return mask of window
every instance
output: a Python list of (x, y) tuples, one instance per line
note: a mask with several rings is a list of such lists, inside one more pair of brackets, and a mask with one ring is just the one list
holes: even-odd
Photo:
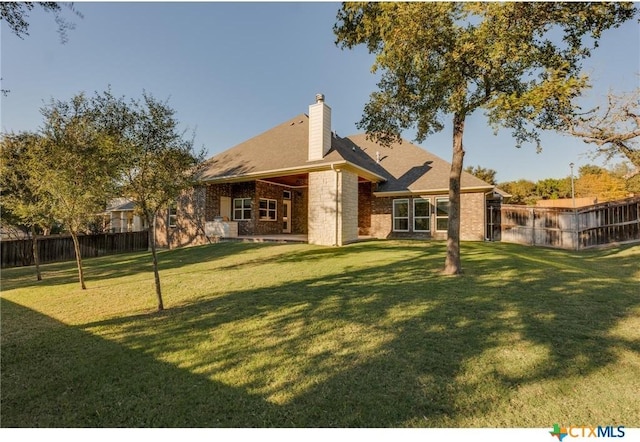
[(170, 228), (173, 228), (177, 227), (177, 202), (173, 201), (175, 202), (170, 203), (168, 213), (168, 224)]
[(436, 198), (436, 230), (441, 231), (446, 231), (448, 228), (448, 220), (449, 202), (449, 198)]
[(393, 201), (393, 231), (409, 231), (409, 199), (398, 199)]
[(262, 199), (262, 197), (259, 201), (259, 219), (269, 221), (276, 221), (277, 217), (277, 201), (270, 199)]
[(417, 232), (426, 232), (430, 231), (430, 223), (431, 205), (429, 199), (413, 199), (413, 205), (414, 225), (413, 230)]
[(233, 220), (251, 220), (251, 204), (252, 202), (251, 198), (239, 198), (233, 200), (233, 209), (234, 207), (233, 216)]
[(283, 199), (287, 199), (287, 200), (291, 199), (291, 191), (287, 190), (284, 190), (283, 193)]

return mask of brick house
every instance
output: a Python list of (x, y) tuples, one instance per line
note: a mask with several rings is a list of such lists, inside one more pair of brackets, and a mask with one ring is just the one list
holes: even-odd
[[(420, 238), (446, 239), (448, 214), (448, 195), (450, 164), (442, 159), (407, 141), (385, 148), (367, 139), (365, 134), (342, 138), (331, 131), (331, 110), (319, 93), (307, 114), (301, 114), (206, 161), (199, 185), (185, 194), (158, 223), (157, 239), (160, 245), (173, 247), (206, 242), (207, 235), (221, 237), (279, 235), (305, 235), (310, 244), (339, 246), (355, 241), (361, 236), (377, 238)], [(463, 171), (461, 186), (461, 240), (485, 240), (487, 199), (494, 195), (495, 187)]]

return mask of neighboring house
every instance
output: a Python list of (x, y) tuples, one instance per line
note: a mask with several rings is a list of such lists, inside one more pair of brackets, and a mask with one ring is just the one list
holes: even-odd
[(146, 222), (139, 216), (134, 214), (135, 205), (134, 202), (126, 198), (115, 198), (109, 202), (104, 214), (107, 222), (107, 231), (113, 233), (134, 232), (146, 230), (147, 228)]
[[(355, 241), (360, 237), (446, 239), (448, 223), (448, 198), (450, 163), (407, 141), (386, 148), (370, 140), (363, 134), (343, 138), (331, 131), (331, 110), (320, 93), (309, 108), (309, 115), (301, 114), (206, 161), (199, 186), (186, 193), (172, 210), (171, 220), (165, 215), (158, 224), (158, 242), (171, 247), (205, 242), (207, 236), (253, 236), (291, 234), (306, 235), (309, 243), (329, 246), (346, 244)], [(487, 200), (501, 197), (493, 186), (463, 171), (461, 185), (461, 240), (484, 240), (486, 236)]]

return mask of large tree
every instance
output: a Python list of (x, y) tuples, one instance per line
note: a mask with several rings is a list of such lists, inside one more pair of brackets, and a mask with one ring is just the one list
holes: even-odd
[(609, 93), (606, 105), (597, 107), (583, 114), (565, 117), (563, 130), (574, 136), (581, 138), (584, 142), (595, 145), (595, 154), (604, 156), (607, 161), (617, 156), (622, 156), (637, 168), (632, 175), (640, 174), (640, 87), (634, 91), (620, 94)]
[(123, 159), (125, 152), (115, 138), (103, 130), (100, 124), (99, 115), (92, 106), (92, 101), (83, 94), (78, 94), (68, 101), (53, 100), (41, 110), (45, 119), (39, 146), (37, 166), (35, 170), (37, 178), (37, 190), (39, 195), (46, 203), (53, 218), (60, 222), (70, 234), (73, 240), (81, 288), (86, 290), (81, 253), (78, 237), (105, 207), (107, 201), (114, 196), (123, 170)]
[(561, 115), (573, 115), (572, 101), (588, 84), (587, 78), (581, 75), (581, 61), (588, 56), (605, 30), (634, 16), (635, 9), (631, 3), (485, 2), (385, 3), (342, 3), (334, 29), (337, 44), (343, 48), (352, 48), (363, 43), (376, 57), (372, 71), (382, 71), (377, 91), (372, 93), (359, 126), (380, 143), (387, 144), (400, 140), (401, 131), (411, 128), (417, 129), (416, 141), (421, 142), (430, 134), (444, 129), (444, 117), (451, 118), (453, 129), (453, 154), (449, 182), (449, 220), (445, 274), (461, 274), (460, 245), (460, 182), (464, 155), (463, 138), (466, 119), (476, 110), (483, 108), (493, 129), (501, 127), (513, 129), (517, 146), (530, 140), (539, 143), (539, 130), (558, 127)]
[(67, 31), (75, 28), (75, 24), (69, 21), (64, 17), (63, 10), (63, 6), (78, 17), (83, 17), (75, 7), (73, 3), (67, 2), (0, 2), (0, 21), (5, 21), (11, 32), (20, 38), (29, 35), (29, 26), (28, 17), (30, 12), (37, 6), (46, 12), (53, 14), (61, 43), (65, 44), (68, 40)]
[(123, 159), (125, 170), (121, 183), (121, 195), (130, 199), (135, 203), (136, 208), (150, 226), (149, 233), (158, 310), (164, 309), (158, 263), (156, 240), (156, 220), (187, 189), (193, 186), (205, 153), (195, 151), (193, 137), (187, 138), (185, 130), (181, 129), (174, 110), (168, 104), (155, 98), (144, 91), (142, 100), (126, 101), (122, 98), (115, 98), (109, 91), (94, 98), (94, 107), (100, 112), (104, 130), (115, 137), (126, 153)]

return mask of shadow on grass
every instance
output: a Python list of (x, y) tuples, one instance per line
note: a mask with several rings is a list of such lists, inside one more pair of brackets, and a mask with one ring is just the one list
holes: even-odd
[[(518, 246), (496, 245), (488, 255), (486, 245), (464, 245), (465, 277), (449, 278), (436, 274), (443, 261), (443, 245), (398, 244), (358, 244), (341, 249), (284, 250), (273, 259), (283, 264), (304, 261), (320, 266), (325, 258), (354, 261), (374, 253), (378, 264), (352, 270), (346, 261), (342, 273), (249, 290), (238, 290), (171, 309), (160, 315), (139, 315), (106, 320), (73, 329), (32, 311), (3, 300), (2, 403), (2, 426), (65, 426), (336, 427), (459, 426), (476, 416), (480, 420), (510, 402), (519, 386), (586, 375), (616, 362), (620, 348), (640, 352), (639, 343), (614, 337), (608, 332), (640, 305), (632, 264), (635, 256), (617, 258), (617, 274), (602, 274), (602, 257), (596, 253), (582, 257), (565, 252), (532, 250)], [(213, 247), (172, 252), (171, 260), (162, 260), (170, 269), (198, 259), (225, 259), (229, 254), (248, 250), (245, 245), (238, 249)], [(544, 350), (539, 363), (513, 364), (524, 356), (516, 350), (524, 344)], [(20, 340), (20, 326), (27, 322), (44, 331), (26, 342)], [(524, 416), (506, 426), (546, 426), (550, 421), (533, 423)], [(29, 364), (30, 372), (17, 371), (22, 358), (42, 359), (42, 364)], [(20, 386), (48, 376), (52, 378), (38, 386), (42, 391), (24, 390)], [(493, 350), (512, 347), (517, 351), (488, 358)]]
[[(136, 351), (59, 322), (2, 298), (2, 427), (217, 427), (270, 426), (281, 422), (278, 409), (259, 397), (205, 378), (160, 361), (142, 351)], [(23, 329), (26, 323), (39, 332), (24, 340)], [(29, 371), (13, 372), (12, 367), (16, 364), (29, 367)], [(29, 364), (20, 364), (27, 359)]]

